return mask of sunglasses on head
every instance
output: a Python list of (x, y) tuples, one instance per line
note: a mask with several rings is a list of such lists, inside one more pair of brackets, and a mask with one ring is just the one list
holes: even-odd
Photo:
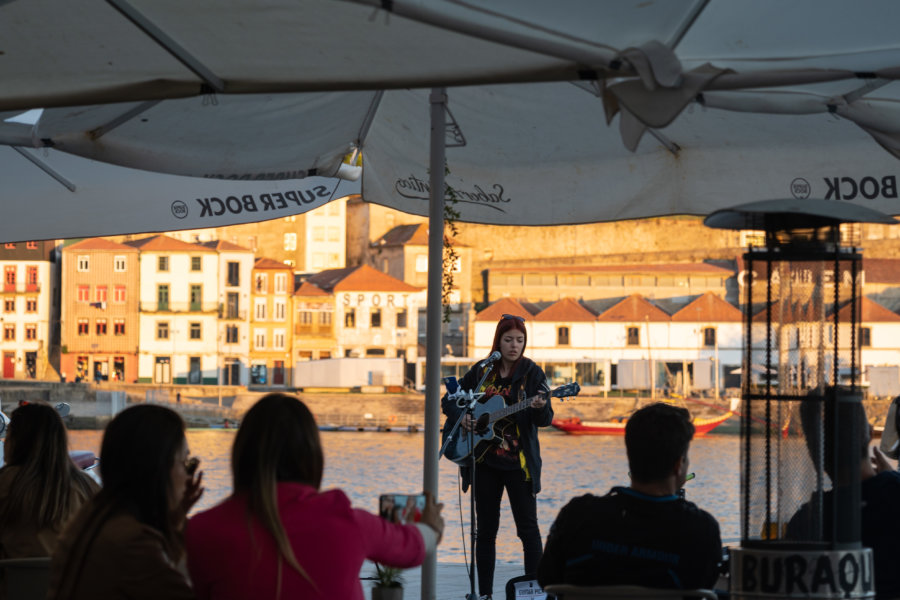
[(520, 316), (508, 314), (504, 314), (501, 316), (501, 320), (512, 319), (514, 319), (524, 323), (525, 322), (525, 318)]

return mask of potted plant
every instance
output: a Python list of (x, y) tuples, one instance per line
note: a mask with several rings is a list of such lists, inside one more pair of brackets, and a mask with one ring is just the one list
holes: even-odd
[(372, 600), (402, 600), (403, 596), (403, 588), (402, 569), (383, 565), (375, 562), (375, 570), (374, 583), (372, 591)]

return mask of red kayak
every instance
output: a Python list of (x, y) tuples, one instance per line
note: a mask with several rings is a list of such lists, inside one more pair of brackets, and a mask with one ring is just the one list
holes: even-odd
[[(577, 435), (624, 435), (627, 417), (622, 417), (609, 421), (583, 421), (577, 417), (557, 419), (552, 420), (552, 426), (566, 433)], [(704, 435), (723, 423), (734, 414), (730, 411), (722, 415), (712, 418), (704, 419), (696, 418), (692, 420), (695, 427), (695, 435), (700, 436)]]

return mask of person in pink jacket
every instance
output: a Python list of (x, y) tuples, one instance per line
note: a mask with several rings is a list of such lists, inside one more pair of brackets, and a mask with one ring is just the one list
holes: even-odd
[(281, 393), (267, 394), (249, 410), (242, 422), (232, 449), (233, 494), (222, 503), (191, 518), (186, 531), (187, 564), (198, 599), (229, 600), (290, 598), (360, 600), (364, 598), (359, 576), (365, 559), (386, 565), (403, 568), (421, 565), (427, 552), (438, 544), (443, 530), (442, 507), (429, 494), (421, 522), (407, 525), (394, 524), (372, 513), (352, 507), (346, 495), (340, 490), (320, 491), (324, 460), (315, 419), (306, 406), (296, 397)]

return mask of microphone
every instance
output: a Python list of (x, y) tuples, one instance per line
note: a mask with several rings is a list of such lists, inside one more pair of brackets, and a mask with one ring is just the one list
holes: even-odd
[(500, 359), (502, 354), (498, 351), (494, 351), (491, 355), (484, 360), (479, 363), (479, 367), (483, 368), (492, 363)]

